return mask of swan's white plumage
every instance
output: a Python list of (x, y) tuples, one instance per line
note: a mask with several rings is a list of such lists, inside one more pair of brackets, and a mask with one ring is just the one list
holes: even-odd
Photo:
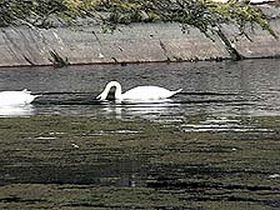
[(0, 92), (0, 106), (11, 106), (26, 105), (31, 103), (38, 95), (32, 95), (31, 92), (26, 89), (25, 89), (21, 91), (4, 91)]
[(151, 101), (165, 99), (169, 98), (178, 93), (182, 91), (182, 89), (180, 89), (175, 91), (171, 91), (161, 87), (155, 86), (139, 86), (132, 89), (122, 94), (122, 89), (120, 84), (116, 81), (110, 81), (106, 86), (104, 90), (101, 94), (96, 97), (99, 100), (106, 100), (106, 99), (111, 88), (114, 87), (116, 88), (115, 95), (115, 100), (120, 101)]

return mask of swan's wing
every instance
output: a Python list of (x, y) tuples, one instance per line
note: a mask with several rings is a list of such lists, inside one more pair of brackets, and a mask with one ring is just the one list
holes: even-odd
[(134, 88), (124, 93), (122, 96), (124, 100), (156, 100), (161, 99), (168, 98), (177, 93), (176, 91), (170, 91), (164, 88), (159, 87), (155, 86), (141, 86)]

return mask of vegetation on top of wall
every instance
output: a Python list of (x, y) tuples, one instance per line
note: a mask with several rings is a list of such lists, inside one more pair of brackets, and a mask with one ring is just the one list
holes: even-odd
[(245, 29), (249, 26), (253, 26), (257, 25), (268, 32), (277, 39), (277, 36), (271, 27), (267, 18), (260, 9), (244, 2), (238, 2), (238, 0), (230, 0), (225, 4), (214, 2), (210, 0), (25, 0), (21, 1), (15, 0), (0, 0), (0, 27), (6, 27), (12, 25), (28, 25), (32, 27), (48, 28), (60, 26), (75, 25), (80, 18), (87, 18), (93, 20), (94, 23), (102, 25), (107, 30), (113, 30), (120, 24), (127, 24), (143, 22), (176, 22), (180, 24), (183, 32), (187, 32), (190, 26), (198, 29), (208, 37), (211, 38), (217, 34), (225, 44), (230, 53), (236, 53), (222, 30), (224, 24), (233, 24), (237, 26), (240, 33), (237, 35), (244, 35), (249, 38)]
[(261, 10), (247, 3), (240, 3), (236, 0), (231, 0), (225, 4), (214, 2), (210, 0), (25, 0), (21, 1), (15, 0), (0, 0), (0, 28), (11, 25), (26, 24), (42, 28), (55, 27), (54, 21), (57, 21), (64, 25), (75, 24), (78, 18), (92, 18), (98, 23), (104, 24), (108, 26), (117, 26), (117, 24), (128, 24), (136, 22), (153, 22), (157, 21), (170, 22), (177, 22), (182, 24), (182, 29), (186, 31), (189, 26), (195, 27), (207, 35), (214, 31), (223, 24), (233, 23), (239, 27), (241, 31), (244, 31), (245, 26), (249, 24), (255, 24), (270, 32), (272, 36), (276, 36)]

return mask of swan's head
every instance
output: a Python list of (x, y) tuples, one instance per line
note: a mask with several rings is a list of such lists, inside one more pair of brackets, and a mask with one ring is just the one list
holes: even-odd
[(100, 101), (106, 100), (108, 94), (104, 91), (102, 93), (97, 96), (96, 97), (97, 100), (102, 100)]
[(106, 100), (117, 100), (121, 98), (121, 86), (119, 82), (115, 81), (112, 81), (108, 83), (105, 88), (96, 98), (96, 99), (101, 101)]
[(116, 100), (115, 95), (115, 91), (117, 90), (113, 87), (112, 87), (107, 94), (103, 92), (96, 97), (97, 100), (102, 100), (100, 101), (104, 100), (113, 101), (111, 100)]

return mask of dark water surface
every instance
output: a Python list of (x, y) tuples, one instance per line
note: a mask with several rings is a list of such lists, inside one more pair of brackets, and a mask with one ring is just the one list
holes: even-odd
[[(138, 117), (164, 119), (170, 117), (175, 120), (192, 115), (217, 115), (226, 116), (231, 115), (235, 116), (244, 115), (263, 116), (280, 115), (280, 60), (250, 60), (238, 62), (213, 62), (158, 64), (147, 64), (122, 66), (118, 65), (94, 66), (73, 66), (61, 69), (55, 69), (51, 67), (17, 68), (0, 69), (0, 90), (19, 90), (27, 88), (38, 94), (43, 94), (31, 107), (27, 107), (22, 113), (28, 115), (45, 114), (90, 115), (104, 117), (129, 118)], [(173, 101), (161, 104), (151, 104), (133, 105), (97, 104), (94, 99), (97, 94), (102, 91), (106, 83), (114, 79), (121, 83), (124, 91), (139, 85), (158, 85), (173, 90), (183, 87), (183, 92), (173, 98)], [(2, 116), (6, 112), (0, 112)]]
[[(42, 94), (31, 106), (12, 108), (0, 108), (0, 209), (185, 209), (280, 209), (280, 59), (248, 60), (237, 62), (211, 62), (158, 64), (87, 66), (72, 66), (61, 69), (46, 67), (0, 68), (0, 91), (29, 89), (36, 94)], [(164, 103), (134, 104), (99, 103), (94, 99), (103, 89), (106, 83), (112, 80), (118, 80), (122, 85), (124, 91), (139, 85), (158, 85), (172, 90), (183, 88), (182, 92)]]

